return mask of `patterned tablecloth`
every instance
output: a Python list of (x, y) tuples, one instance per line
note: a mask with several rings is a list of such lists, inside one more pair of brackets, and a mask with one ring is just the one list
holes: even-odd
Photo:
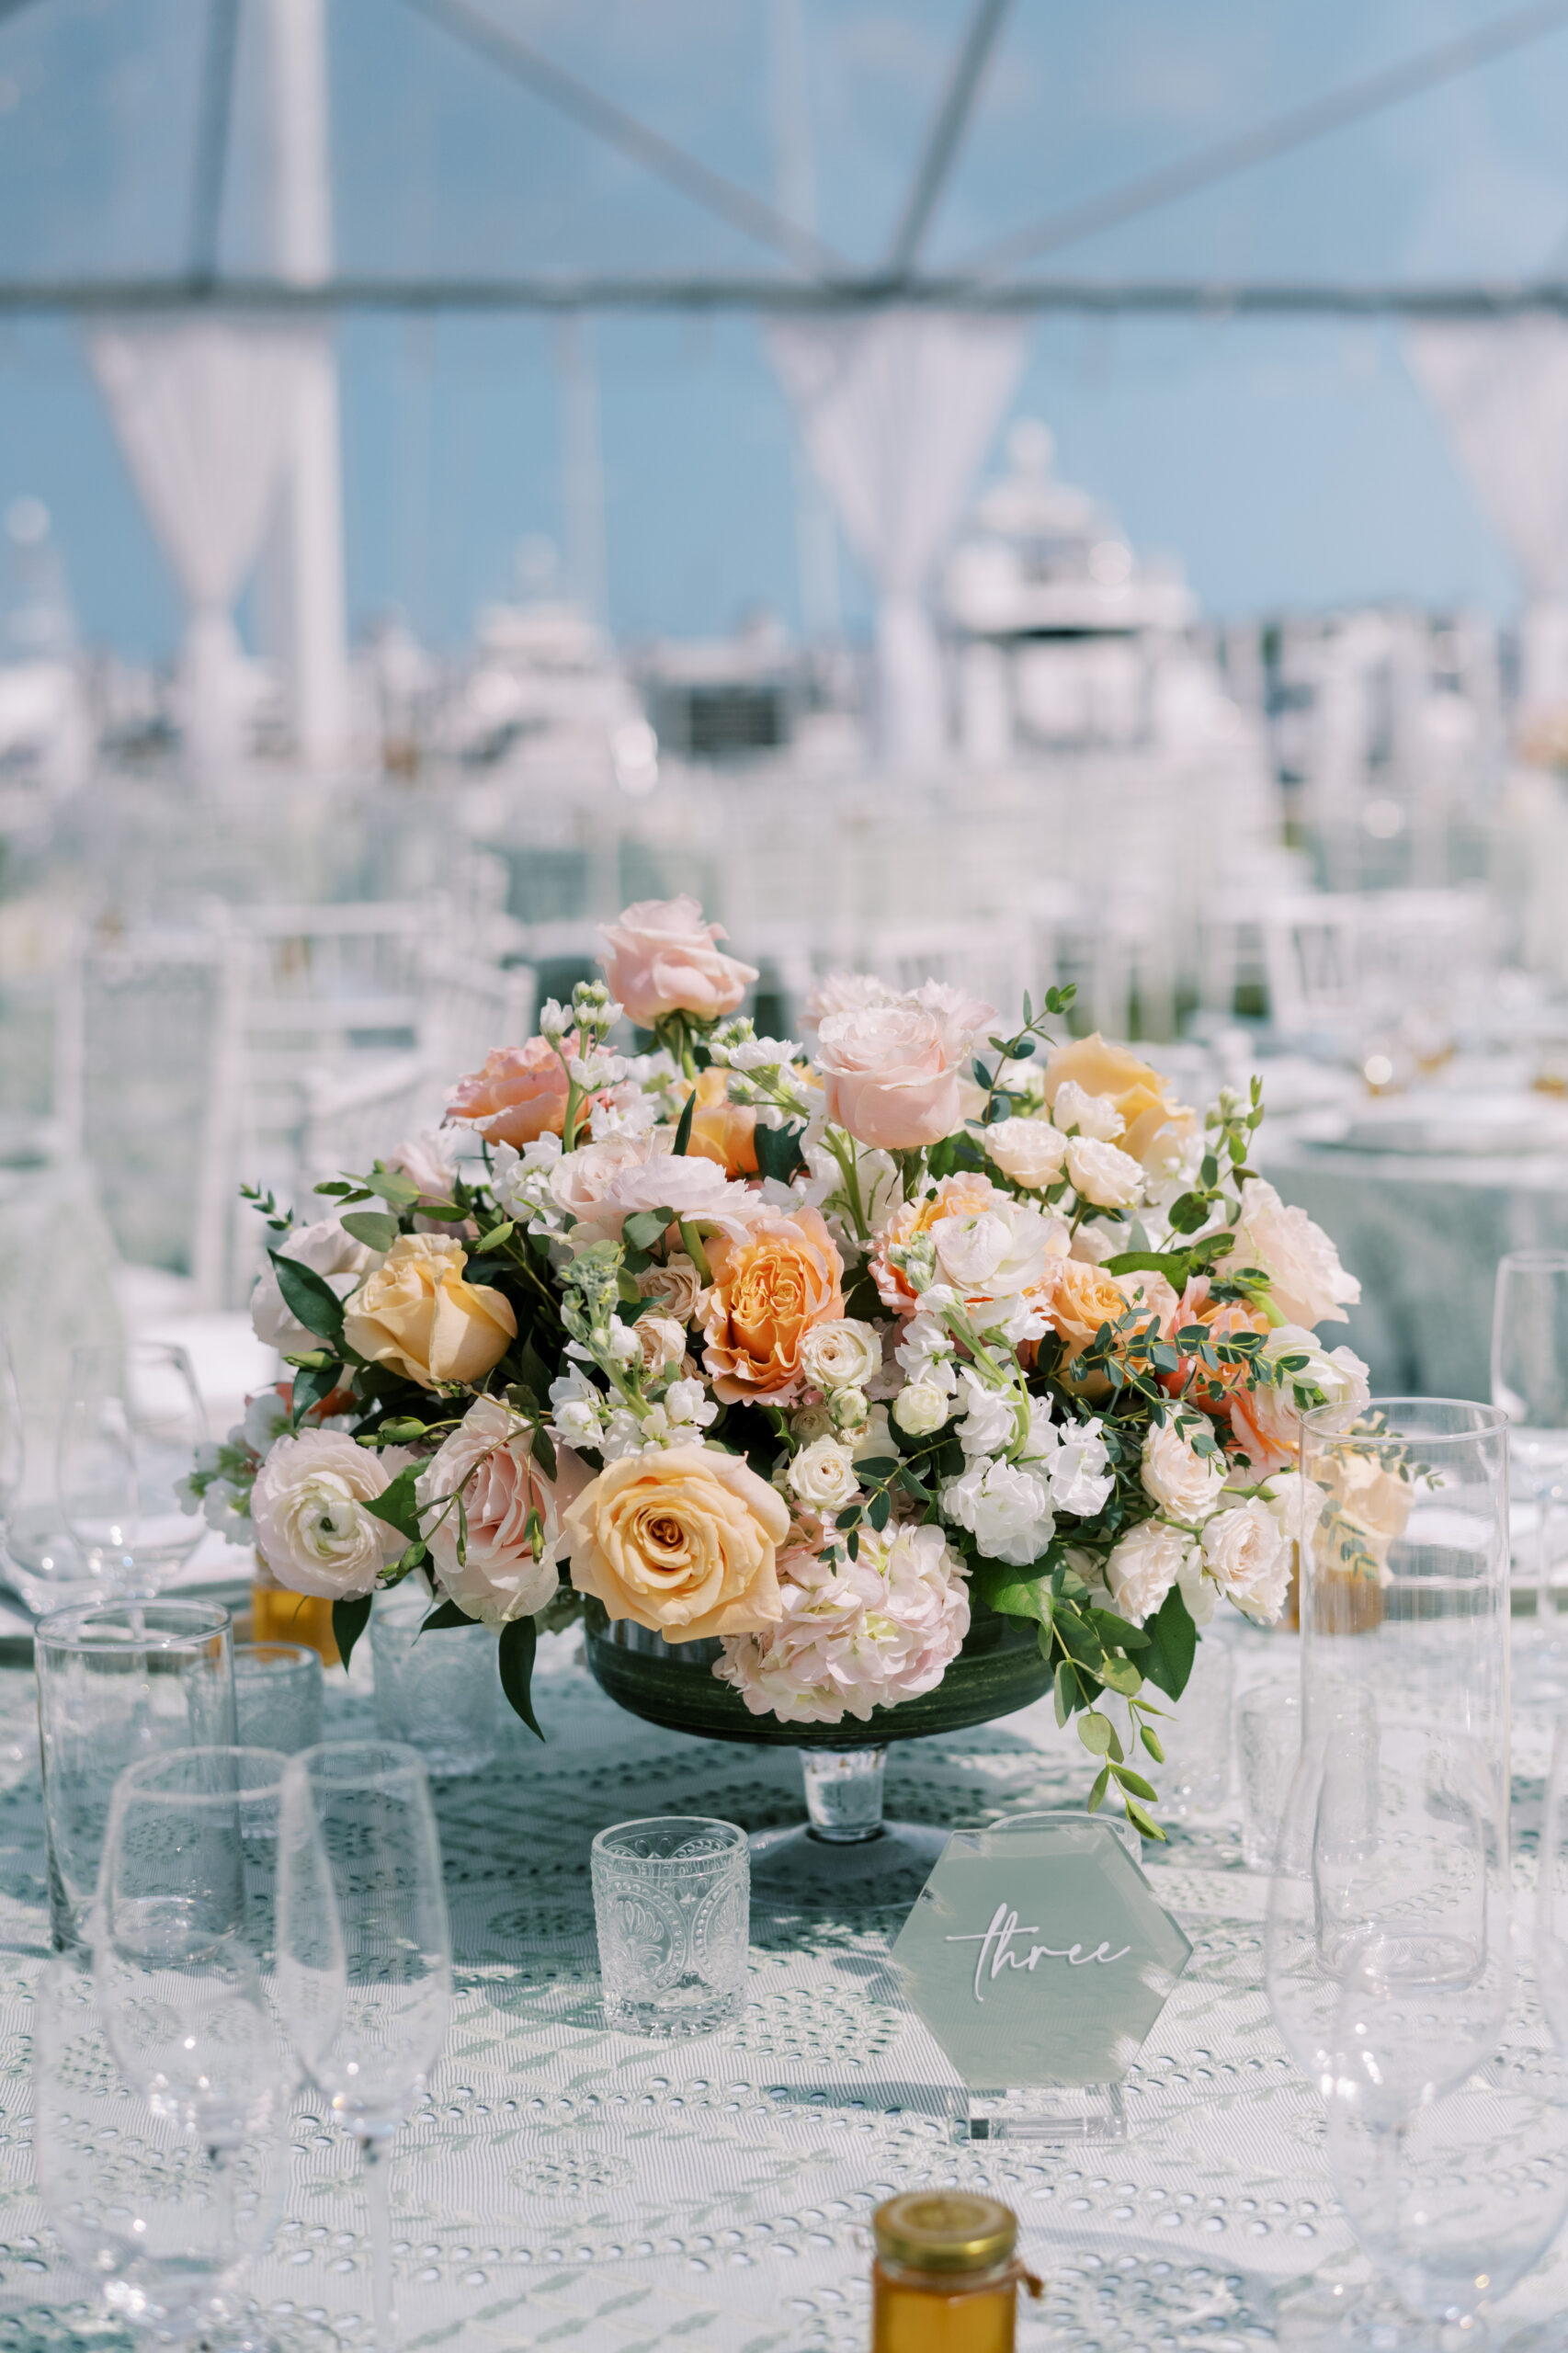
[[(1265, 1879), (1244, 1869), (1233, 1822), (1177, 1830), (1153, 1881), (1194, 1941), (1194, 1960), (1128, 2080), (1129, 2139), (1105, 2145), (954, 2144), (951, 2071), (903, 2000), (887, 1952), (898, 1918), (851, 1915), (788, 1939), (754, 1916), (750, 2001), (738, 2029), (679, 2045), (653, 2045), (606, 2031), (599, 2007), (588, 1869), (590, 1836), (607, 1822), (650, 1811), (709, 1813), (757, 1827), (800, 1816), (799, 1770), (790, 1754), (682, 1740), (642, 1725), (603, 1699), (563, 1643), (538, 1687), (549, 1746), (512, 1730), (494, 1770), (437, 1790), (459, 1975), (456, 2018), (426, 2102), (398, 2142), (392, 2185), (404, 2347), (505, 2349), (582, 2345), (587, 2353), (860, 2353), (868, 2341), (868, 2214), (894, 2190), (935, 2183), (983, 2187), (1018, 2210), (1026, 2257), (1049, 2287), (1019, 2325), (1023, 2347), (1240, 2348), (1274, 2342), (1273, 2297), (1286, 2282), (1365, 2276), (1325, 2173), (1322, 2109), (1278, 2042), (1260, 1984)], [(46, 1942), (40, 1807), (30, 1673), (0, 1672), (0, 2347), (119, 2344), (51, 2236), (30, 2182), (28, 2011)], [(250, 2284), (281, 2347), (316, 2353), (369, 2343), (366, 2221), (351, 2150), (307, 2096), (295, 2111), (293, 2174), (283, 2227)], [(979, 1731), (896, 1747), (888, 1772), (890, 1813), (962, 1825), (1082, 1794), (1084, 1756), (1039, 1708)], [(1516, 2324), (1568, 2309), (1568, 2254), (1553, 2254), (1504, 2309)], [(1239, 1680), (1294, 1676), (1291, 1640), (1242, 1636)], [(1517, 1814), (1527, 1842), (1543, 1762), (1538, 1726), (1520, 1727)], [(335, 1677), (331, 1728), (340, 1736), (369, 1722), (366, 1698)]]

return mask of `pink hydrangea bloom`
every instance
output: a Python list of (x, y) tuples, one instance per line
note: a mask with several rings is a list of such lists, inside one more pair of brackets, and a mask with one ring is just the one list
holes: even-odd
[(777, 1564), (783, 1619), (760, 1633), (726, 1638), (714, 1674), (733, 1685), (754, 1714), (772, 1713), (786, 1722), (835, 1723), (847, 1714), (864, 1722), (877, 1705), (891, 1706), (936, 1688), (969, 1631), (970, 1607), (964, 1565), (936, 1526), (894, 1528), (879, 1538), (862, 1528), (858, 1560), (850, 1562), (837, 1540), (821, 1553), (800, 1542), (779, 1554)]

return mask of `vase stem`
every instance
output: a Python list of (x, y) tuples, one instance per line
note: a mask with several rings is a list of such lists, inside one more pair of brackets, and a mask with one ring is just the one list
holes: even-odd
[(882, 1835), (885, 1746), (851, 1751), (804, 1749), (801, 1751), (810, 1837), (837, 1846), (862, 1843)]

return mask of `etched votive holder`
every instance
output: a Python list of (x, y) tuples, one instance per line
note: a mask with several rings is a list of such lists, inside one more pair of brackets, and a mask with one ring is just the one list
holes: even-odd
[(744, 2009), (749, 1951), (749, 1849), (745, 1833), (733, 1824), (702, 1816), (648, 1817), (610, 1826), (595, 1836), (591, 1866), (605, 2016), (609, 2027), (639, 2035), (672, 2039), (707, 2034), (737, 2022)]

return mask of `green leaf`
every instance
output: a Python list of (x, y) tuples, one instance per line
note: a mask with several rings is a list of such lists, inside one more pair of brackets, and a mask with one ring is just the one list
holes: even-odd
[(524, 1616), (510, 1621), (501, 1629), (498, 1650), (499, 1671), (504, 1695), (517, 1714), (542, 1742), (545, 1737), (533, 1711), (531, 1700), (531, 1680), (537, 1648), (537, 1628), (533, 1617)]
[(451, 1599), (444, 1599), (437, 1603), (422, 1621), (417, 1633), (451, 1628), (471, 1626), (476, 1621)]
[(340, 1363), (330, 1361), (323, 1365), (302, 1369), (297, 1372), (292, 1387), (292, 1409), (296, 1417), (309, 1411), (329, 1396), (342, 1377), (343, 1368)]
[(383, 1253), (391, 1250), (400, 1233), (400, 1227), (396, 1217), (386, 1211), (347, 1211), (339, 1220), (340, 1224), (352, 1237), (372, 1249)]
[(498, 1249), (510, 1239), (515, 1230), (515, 1221), (508, 1221), (479, 1235), (477, 1246), (482, 1250)]
[(1150, 1640), (1147, 1634), (1109, 1610), (1094, 1608), (1087, 1614), (1105, 1642), (1127, 1651), (1146, 1648)]
[(677, 1124), (673, 1149), (674, 1156), (685, 1156), (688, 1151), (695, 1110), (697, 1106), (697, 1091), (694, 1087), (686, 1103)]
[(1109, 1768), (1108, 1764), (1102, 1768), (1095, 1781), (1086, 1802), (1086, 1810), (1091, 1813), (1097, 1811), (1103, 1802), (1108, 1790), (1109, 1779)]
[(1130, 1790), (1135, 1795), (1152, 1802), (1157, 1802), (1157, 1793), (1152, 1785), (1131, 1768), (1123, 1764), (1118, 1764), (1113, 1768), (1117, 1779), (1124, 1793)]
[(345, 1670), (348, 1668), (354, 1647), (369, 1621), (372, 1607), (372, 1597), (367, 1596), (363, 1597), (334, 1600), (331, 1612), (333, 1633)]
[(1043, 1627), (1051, 1626), (1053, 1614), (1049, 1584), (1043, 1577), (1028, 1578), (1015, 1569), (986, 1561), (976, 1565), (975, 1581), (987, 1606), (999, 1613), (1033, 1620)]
[(1111, 1276), (1146, 1271), (1163, 1275), (1178, 1290), (1185, 1287), (1190, 1266), (1189, 1255), (1185, 1252), (1153, 1252), (1146, 1250), (1131, 1250), (1114, 1256), (1103, 1262), (1103, 1270)]
[(1127, 1816), (1144, 1837), (1161, 1843), (1166, 1843), (1165, 1833), (1148, 1813), (1131, 1797), (1124, 1794), (1123, 1802)]
[(886, 1528), (891, 1515), (891, 1499), (884, 1491), (876, 1495), (870, 1503), (867, 1515), (873, 1530), (880, 1533)]
[(547, 1398), (552, 1377), (530, 1333), (524, 1340), (519, 1358), (519, 1370), (522, 1382), (540, 1400)]
[(1140, 1727), (1140, 1738), (1146, 1750), (1157, 1763), (1165, 1762), (1165, 1752), (1157, 1735), (1151, 1725), (1144, 1724)]
[(1082, 1692), (1074, 1668), (1064, 1658), (1057, 1666), (1054, 1684), (1054, 1700), (1058, 1726), (1064, 1726), (1070, 1717), (1082, 1703)]
[(753, 1145), (760, 1174), (787, 1184), (803, 1163), (799, 1142), (805, 1130), (798, 1125), (771, 1129), (759, 1120), (754, 1131)]
[(403, 1466), (380, 1495), (366, 1499), (366, 1508), (412, 1541), (419, 1540), (421, 1533), (415, 1493), (416, 1481), (425, 1466), (422, 1462)]
[(531, 1441), (531, 1452), (550, 1481), (554, 1482), (558, 1475), (557, 1459), (553, 1444), (541, 1424), (535, 1423)]
[(1142, 1688), (1143, 1678), (1137, 1665), (1131, 1661), (1114, 1654), (1108, 1654), (1098, 1669), (1103, 1685), (1125, 1698), (1134, 1698)]
[(420, 1200), (419, 1186), (405, 1172), (391, 1170), (378, 1166), (366, 1180), (369, 1188), (396, 1209), (411, 1209)]
[(1179, 1699), (1190, 1675), (1198, 1643), (1198, 1632), (1178, 1586), (1173, 1586), (1158, 1611), (1145, 1621), (1144, 1631), (1150, 1639), (1148, 1650), (1140, 1655), (1144, 1677), (1173, 1699)]
[(1113, 1729), (1110, 1720), (1096, 1711), (1090, 1710), (1080, 1718), (1077, 1728), (1079, 1737), (1085, 1748), (1093, 1754), (1104, 1756), (1109, 1751), (1113, 1736)]
[(633, 1213), (623, 1222), (623, 1234), (637, 1249), (649, 1250), (661, 1238), (672, 1222), (671, 1213), (664, 1209)]
[(271, 1259), (284, 1302), (300, 1323), (319, 1338), (340, 1349), (343, 1344), (344, 1307), (323, 1277), (299, 1261), (269, 1250)]
[(1198, 1192), (1189, 1192), (1178, 1198), (1169, 1212), (1169, 1222), (1174, 1231), (1186, 1234), (1195, 1233), (1210, 1215), (1210, 1202), (1207, 1195)]
[(890, 1477), (902, 1468), (899, 1457), (875, 1457), (857, 1458), (855, 1467), (858, 1477), (878, 1480)]

